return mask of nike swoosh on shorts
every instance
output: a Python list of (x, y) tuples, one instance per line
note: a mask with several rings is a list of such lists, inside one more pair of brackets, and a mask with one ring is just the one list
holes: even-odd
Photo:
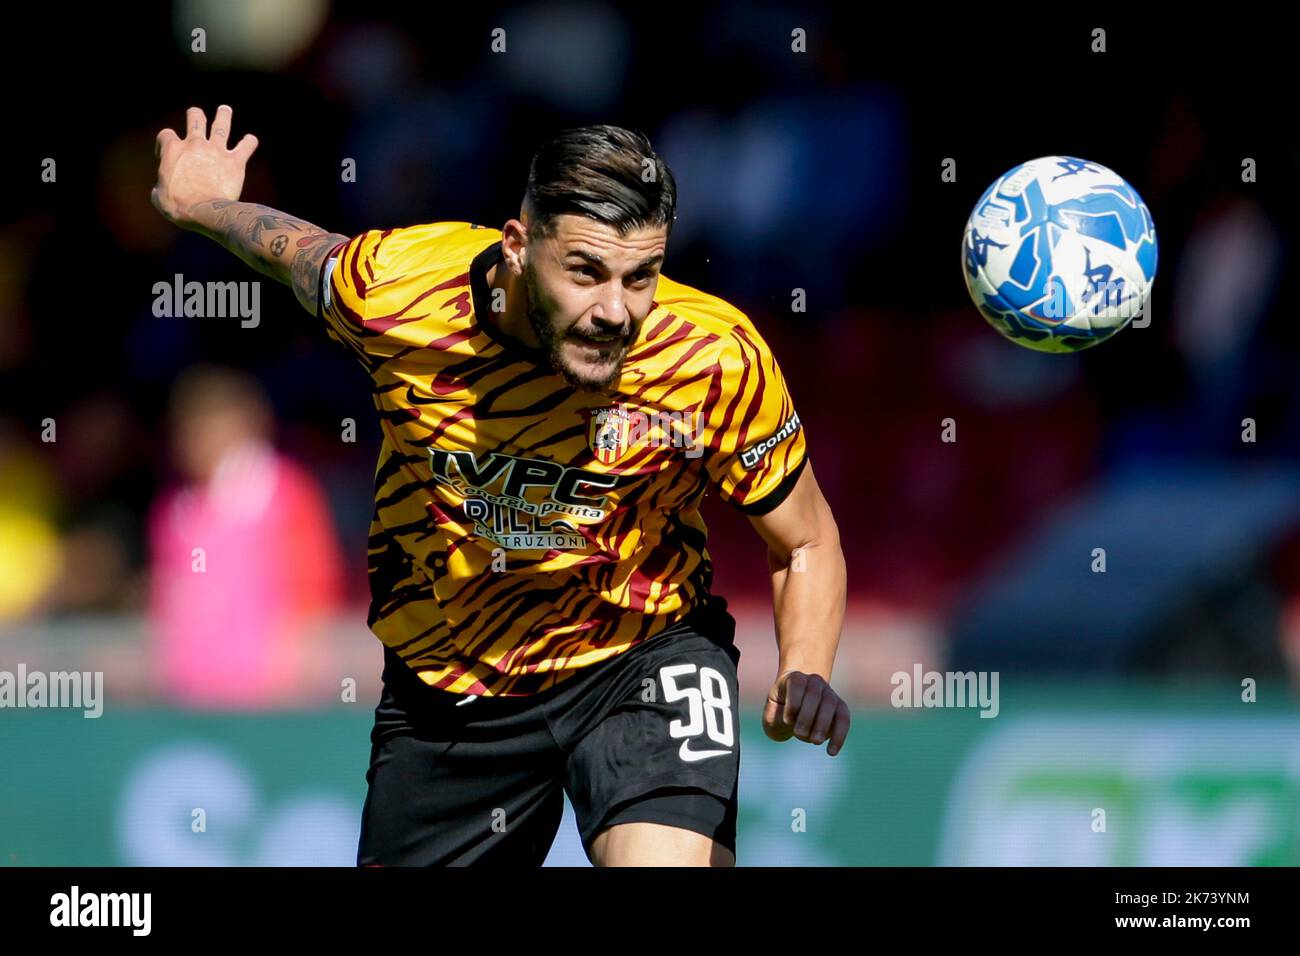
[(732, 750), (715, 750), (693, 751), (689, 748), (690, 740), (683, 740), (679, 753), (682, 760), (689, 762), (693, 762), (721, 755), (730, 754)]

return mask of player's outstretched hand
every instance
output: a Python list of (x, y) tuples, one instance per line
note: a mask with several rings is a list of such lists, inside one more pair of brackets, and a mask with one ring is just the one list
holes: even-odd
[(246, 164), (259, 143), (254, 135), (246, 134), (233, 149), (226, 148), (233, 116), (231, 107), (223, 105), (217, 108), (209, 134), (206, 115), (201, 108), (192, 107), (187, 110), (187, 123), (184, 139), (168, 127), (160, 131), (156, 140), (156, 154), (159, 160), (158, 181), (151, 194), (151, 201), (163, 216), (186, 229), (197, 225), (188, 214), (195, 204), (213, 200), (238, 200), (242, 191)]
[(841, 750), (850, 726), (850, 713), (847, 705), (821, 676), (792, 670), (780, 675), (769, 692), (762, 719), (764, 733), (773, 740), (784, 741), (793, 736), (800, 740), (819, 745), (829, 739), (828, 755), (834, 756)]

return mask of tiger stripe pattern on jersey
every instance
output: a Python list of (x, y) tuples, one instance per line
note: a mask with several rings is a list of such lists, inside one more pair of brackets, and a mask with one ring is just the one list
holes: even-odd
[(659, 276), (655, 299), (612, 389), (602, 393), (574, 389), (539, 354), (492, 324), (488, 272), (500, 259), (500, 231), (468, 223), (446, 222), (363, 232), (333, 250), (322, 273), (321, 313), (330, 336), (349, 348), (371, 376), (382, 437), (369, 542), (370, 628), (430, 685), (453, 693), (498, 696), (533, 695), (660, 632), (708, 598), (712, 572), (699, 505), (709, 488), (744, 512), (764, 513), (786, 498), (807, 459), (804, 433), (781, 372), (769, 348), (747, 317), (723, 300)]

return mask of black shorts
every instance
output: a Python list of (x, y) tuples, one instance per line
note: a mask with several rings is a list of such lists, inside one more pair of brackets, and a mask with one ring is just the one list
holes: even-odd
[(645, 642), (531, 697), (470, 698), (430, 688), (391, 651), (385, 651), (384, 690), (376, 711), (358, 856), (358, 865), (488, 865), (541, 866), (554, 840), (563, 814), (563, 794), (568, 794), (589, 860), (593, 838), (612, 824), (639, 821), (667, 823), (707, 835), (734, 853), (739, 763), (735, 622), (716, 596), (709, 605)]

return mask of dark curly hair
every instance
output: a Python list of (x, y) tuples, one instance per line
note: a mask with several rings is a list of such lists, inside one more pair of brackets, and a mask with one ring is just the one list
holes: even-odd
[(597, 125), (567, 129), (539, 148), (530, 165), (524, 204), (531, 220), (530, 227), (538, 229), (543, 237), (551, 235), (553, 217), (567, 213), (581, 215), (617, 228), (621, 235), (634, 228), (665, 225), (670, 233), (675, 216), (676, 186), (672, 173), (642, 132), (609, 125)]

